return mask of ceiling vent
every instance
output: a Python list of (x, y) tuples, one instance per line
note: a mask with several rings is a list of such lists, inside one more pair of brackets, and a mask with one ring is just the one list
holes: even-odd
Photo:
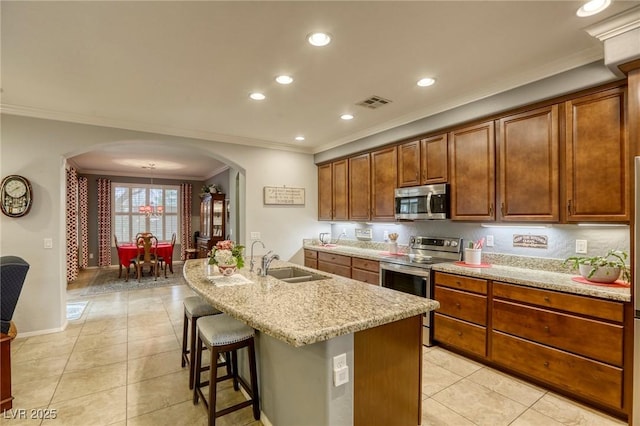
[(364, 107), (371, 109), (376, 109), (385, 105), (392, 102), (391, 100), (383, 98), (379, 96), (374, 95), (360, 102), (356, 103), (356, 105)]

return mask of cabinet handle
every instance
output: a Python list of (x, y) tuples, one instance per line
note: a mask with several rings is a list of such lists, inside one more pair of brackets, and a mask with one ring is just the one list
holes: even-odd
[(490, 216), (493, 215), (493, 203), (491, 203), (490, 206), (489, 210), (489, 214)]
[(572, 213), (571, 206), (571, 201), (573, 201), (569, 199), (567, 205), (569, 215), (570, 214)]
[(459, 286), (461, 286), (462, 285), (460, 281), (456, 281), (456, 285)]
[(548, 303), (550, 302), (550, 298), (548, 296), (544, 296), (544, 301)]
[(544, 366), (548, 368), (549, 366), (549, 362), (547, 361), (546, 360), (543, 364)]
[(456, 302), (455, 305), (457, 308), (460, 308), (461, 306), (462, 305), (458, 302)]
[(547, 333), (548, 331), (549, 333), (550, 329), (548, 325), (546, 325), (545, 324), (544, 329)]
[(415, 173), (415, 180), (417, 181), (419, 177), (419, 174), (417, 170)]
[(457, 335), (461, 337), (463, 334), (460, 330), (459, 332), (458, 330)]
[(501, 215), (503, 216), (505, 215), (504, 211), (505, 213), (505, 206), (504, 202), (502, 203), (501, 204)]

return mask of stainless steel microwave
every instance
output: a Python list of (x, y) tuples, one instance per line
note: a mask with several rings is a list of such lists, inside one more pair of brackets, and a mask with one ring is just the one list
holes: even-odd
[(438, 184), (436, 185), (430, 185), (413, 187), (399, 188), (395, 190), (395, 219), (404, 220), (445, 219), (449, 217), (449, 197), (447, 184)]

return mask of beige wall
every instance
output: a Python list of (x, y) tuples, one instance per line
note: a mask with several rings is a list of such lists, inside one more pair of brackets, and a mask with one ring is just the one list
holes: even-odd
[[(314, 237), (321, 231), (328, 231), (330, 226), (316, 221), (317, 198), (316, 169), (311, 155), (269, 149), (265, 149), (117, 129), (22, 117), (3, 114), (1, 120), (0, 170), (3, 176), (16, 173), (31, 180), (34, 194), (33, 206), (29, 214), (21, 218), (0, 217), (0, 255), (16, 255), (24, 258), (31, 266), (13, 318), (20, 333), (55, 331), (65, 327), (66, 286), (64, 214), (65, 159), (88, 151), (99, 145), (112, 144), (122, 146), (123, 151), (130, 143), (147, 143), (151, 145), (176, 144), (223, 161), (242, 173), (240, 181), (240, 234), (234, 237), (247, 245), (249, 232), (260, 232), (265, 245), (286, 260), (302, 263), (301, 239)], [(265, 185), (305, 187), (306, 191), (306, 205), (301, 207), (275, 207), (263, 205), (262, 191)], [(54, 249), (43, 249), (43, 238), (53, 238)], [(258, 254), (265, 253), (261, 248)]]

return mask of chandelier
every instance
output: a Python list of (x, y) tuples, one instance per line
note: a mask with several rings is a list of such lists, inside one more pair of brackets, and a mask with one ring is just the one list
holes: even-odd
[[(161, 217), (164, 211), (164, 207), (161, 205), (156, 205), (151, 199), (147, 205), (139, 206), (139, 213), (144, 214), (148, 218), (152, 220), (156, 220)], [(149, 163), (149, 166), (142, 166), (143, 169), (147, 169), (151, 171), (152, 174), (155, 169), (155, 163)], [(150, 186), (153, 187), (153, 177), (152, 175)], [(150, 196), (151, 198), (151, 191), (149, 191)]]

